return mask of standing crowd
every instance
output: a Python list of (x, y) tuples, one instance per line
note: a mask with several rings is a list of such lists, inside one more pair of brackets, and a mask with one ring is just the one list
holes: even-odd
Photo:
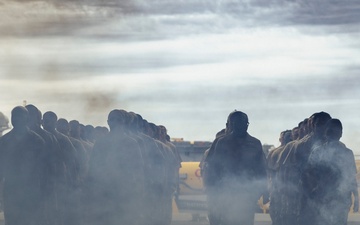
[[(173, 196), (178, 189), (179, 173), (181, 158), (167, 133), (166, 128), (148, 122), (138, 114), (116, 109), (110, 112), (107, 119), (110, 130), (104, 127), (84, 126), (76, 120), (68, 121), (49, 111), (42, 114), (38, 108), (33, 105), (15, 107), (11, 113), (12, 130), (0, 138), (0, 175), (2, 195), (1, 203), (3, 207), (6, 225), (116, 225), (169, 225), (171, 221)], [(265, 155), (260, 141), (247, 133), (249, 123), (248, 116), (240, 111), (233, 111), (228, 117), (225, 128), (217, 134), (210, 148), (206, 152), (200, 165), (208, 203), (208, 217), (211, 225), (254, 225), (254, 215), (258, 208), (257, 201), (262, 195), (263, 203), (270, 202), (270, 214), (273, 225), (346, 225), (351, 204), (355, 213), (359, 210), (359, 201), (356, 178), (356, 167), (353, 152), (340, 141), (342, 134), (342, 125), (340, 120), (331, 118), (328, 113), (322, 112), (315, 113), (303, 121), (295, 129), (282, 131), (279, 138), (281, 145)]]
[(0, 138), (0, 157), (1, 203), (3, 208), (6, 225), (98, 225), (102, 224), (151, 225), (169, 225), (171, 222), (173, 194), (178, 190), (178, 172), (181, 165), (181, 159), (175, 147), (171, 142), (165, 127), (148, 122), (138, 114), (117, 109), (110, 112), (107, 120), (110, 130), (105, 127), (84, 126), (76, 120), (68, 121), (62, 118), (58, 118), (54, 112), (49, 111), (42, 114), (36, 106), (32, 105), (14, 107), (11, 113), (11, 121), (13, 129)]
[(303, 121), (295, 129), (282, 131), (279, 138), (281, 145), (273, 150), (267, 155), (263, 152), (261, 142), (247, 133), (249, 121), (245, 113), (238, 111), (233, 111), (228, 117), (226, 128), (218, 133), (211, 147), (205, 152), (204, 157), (200, 165), (208, 202), (208, 217), (211, 225), (254, 225), (254, 215), (258, 208), (257, 201), (262, 195), (263, 203), (270, 202), (270, 215), (273, 225), (346, 225), (351, 205), (353, 204), (353, 212), (359, 212), (359, 201), (356, 177), (357, 171), (353, 152), (340, 141), (342, 134), (342, 125), (339, 119), (334, 119), (326, 112), (315, 113)]

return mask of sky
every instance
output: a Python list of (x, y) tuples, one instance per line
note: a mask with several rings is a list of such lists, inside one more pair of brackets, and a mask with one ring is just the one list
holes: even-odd
[(315, 112), (325, 111), (342, 121), (344, 129), (342, 141), (356, 153), (360, 155), (360, 31), (360, 0), (245, 0), (241, 1), (225, 0), (181, 0), (177, 1), (163, 0), (66, 0), (62, 1), (0, 0), (0, 111), (9, 117), (12, 108), (25, 102), (37, 106), (42, 112), (53, 111), (62, 118), (79, 120), (82, 124), (105, 125), (109, 111), (116, 108), (139, 113), (148, 121), (167, 126), (169, 136), (192, 141), (212, 141), (218, 131), (224, 128), (228, 114), (235, 109), (247, 113), (250, 121), (249, 132), (264, 144), (279, 145), (278, 139), (281, 131), (291, 129)]

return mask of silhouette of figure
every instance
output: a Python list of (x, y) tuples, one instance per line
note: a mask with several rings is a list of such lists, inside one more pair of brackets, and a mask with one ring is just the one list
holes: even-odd
[(213, 172), (215, 172), (214, 177), (217, 178), (215, 184), (218, 189), (218, 202), (221, 219), (221, 224), (226, 225), (241, 224), (245, 225), (254, 224), (254, 215), (257, 208), (257, 200), (265, 193), (267, 188), (266, 161), (261, 142), (257, 139), (249, 135), (247, 131), (249, 123), (247, 115), (239, 111), (233, 111), (228, 118), (228, 125), (231, 132), (219, 139), (215, 147), (214, 155), (209, 163), (209, 168), (214, 167)]
[[(211, 161), (211, 156), (212, 158), (215, 148), (215, 146), (220, 137), (224, 136), (226, 133), (226, 129), (223, 129), (217, 133), (215, 139), (209, 149), (207, 149), (204, 153), (204, 155), (199, 165), (199, 166), (201, 170), (201, 174), (205, 191), (207, 194), (208, 216), (209, 221), (210, 225), (216, 225), (220, 224), (220, 218), (219, 211), (217, 208), (217, 203), (218, 201), (216, 197), (219, 196), (216, 194), (217, 190), (217, 189), (213, 187), (212, 182), (208, 182), (213, 178), (209, 177), (209, 173), (212, 174), (210, 171), (208, 174), (208, 162)], [(214, 195), (212, 191), (216, 193)]]
[(164, 225), (170, 225), (172, 218), (172, 202), (174, 194), (177, 189), (177, 182), (179, 163), (178, 159), (173, 151), (170, 146), (166, 144), (166, 133), (162, 130), (161, 126), (157, 126), (153, 123), (149, 123), (149, 127), (151, 131), (149, 131), (155, 140), (159, 150), (161, 151), (165, 159), (165, 182), (164, 189), (161, 201), (161, 206), (162, 206), (159, 224)]
[(309, 119), (309, 133), (298, 141), (291, 142), (284, 148), (287, 154), (280, 169), (281, 179), (286, 185), (282, 191), (284, 200), (283, 204), (287, 206), (282, 213), (282, 223), (287, 225), (288, 224), (312, 224), (313, 216), (313, 212), (311, 212), (307, 206), (307, 196), (302, 189), (301, 179), (303, 171), (307, 164), (310, 153), (315, 147), (323, 144), (325, 127), (326, 122), (332, 118), (328, 113), (323, 112), (319, 112), (313, 114)]
[(90, 213), (89, 223), (93, 224), (105, 224), (109, 225), (116, 224), (128, 224), (126, 225), (138, 224), (138, 210), (140, 207), (144, 184), (144, 171), (141, 151), (137, 142), (126, 134), (125, 127), (125, 115), (119, 110), (112, 110), (108, 116), (108, 124), (110, 128), (110, 133), (96, 142), (90, 156), (90, 163), (88, 177), (86, 181), (88, 198), (91, 202), (88, 206)]
[(165, 163), (165, 159), (154, 140), (150, 137), (141, 132), (145, 129), (143, 129), (143, 119), (140, 114), (130, 113), (131, 119), (129, 126), (130, 136), (134, 138), (138, 143), (141, 148), (141, 150), (144, 166), (145, 185), (144, 194), (144, 201), (142, 205), (143, 209), (143, 220), (141, 224), (148, 225), (159, 225), (158, 221), (161, 210), (159, 200), (162, 197), (165, 173), (164, 172)]
[[(56, 130), (64, 135), (68, 137), (75, 149), (76, 158), (75, 159), (76, 172), (78, 181), (77, 182), (81, 189), (86, 187), (83, 187), (83, 183), (87, 173), (88, 169), (88, 163), (89, 157), (81, 141), (70, 136), (70, 126), (67, 120), (63, 118), (61, 118), (57, 120), (56, 125)], [(85, 220), (87, 218), (87, 214), (86, 209), (87, 200), (85, 195), (82, 195), (81, 199), (80, 200), (80, 218), (81, 220)], [(86, 222), (83, 223), (86, 224)]]
[(109, 133), (109, 131), (107, 127), (97, 126), (94, 129), (94, 143), (99, 139), (103, 138), (105, 136)]
[(60, 118), (56, 123), (56, 130), (69, 138), (76, 151), (76, 162), (78, 178), (80, 183), (81, 184), (85, 177), (87, 172), (88, 164), (88, 156), (84, 146), (81, 141), (77, 139), (70, 136), (70, 128), (69, 124), (67, 120), (63, 118)]
[(327, 122), (325, 133), (326, 140), (324, 144), (314, 148), (309, 157), (309, 161), (302, 178), (304, 192), (307, 196), (307, 206), (309, 211), (312, 209), (314, 218), (312, 220), (314, 225), (347, 225), (348, 213), (352, 203), (352, 194), (354, 194), (354, 212), (357, 212), (359, 208), (359, 202), (356, 178), (356, 170), (355, 159), (352, 151), (339, 141), (342, 135), (342, 125), (339, 119), (332, 119)]
[(46, 190), (43, 191), (46, 193), (46, 209), (45, 207), (47, 217), (46, 219), (51, 223), (61, 223), (61, 219), (58, 212), (58, 203), (57, 194), (55, 188), (57, 180), (56, 179), (64, 176), (65, 172), (64, 162), (63, 162), (61, 156), (60, 158), (57, 156), (62, 155), (60, 147), (58, 142), (55, 136), (47, 131), (41, 128), (42, 118), (42, 112), (35, 106), (31, 104), (25, 106), (29, 113), (29, 120), (28, 125), (31, 130), (39, 135), (45, 141), (46, 149), (46, 154), (43, 159), (46, 164), (45, 175), (44, 181), (45, 181)]
[(281, 198), (282, 194), (281, 192), (282, 188), (282, 184), (278, 178), (278, 173), (280, 165), (279, 166), (280, 161), (279, 159), (285, 147), (292, 139), (292, 133), (289, 129), (285, 131), (281, 132), (279, 139), (280, 143), (280, 146), (274, 149), (269, 153), (267, 157), (268, 173), (268, 187), (270, 195), (270, 207), (269, 211), (272, 222), (273, 225), (277, 225), (281, 224), (281, 214), (280, 209), (282, 208), (281, 203)]
[(171, 163), (174, 158), (171, 152), (171, 150), (160, 141), (158, 139), (158, 134), (156, 125), (145, 120), (143, 120), (143, 133), (153, 139), (156, 145), (157, 151), (161, 152), (161, 157), (159, 160), (159, 165), (158, 169), (159, 172), (157, 176), (158, 183), (157, 187), (159, 188), (153, 193), (157, 195), (157, 201), (158, 201), (157, 205), (154, 209), (156, 216), (153, 217), (155, 224), (164, 225), (168, 225), (169, 221), (168, 220), (169, 216), (167, 215), (170, 210), (166, 209), (170, 200), (169, 200), (172, 196), (169, 197), (168, 191), (167, 191), (170, 186), (171, 179), (169, 178), (172, 174), (171, 169)]
[(84, 129), (84, 136), (86, 140), (87, 141), (91, 143), (89, 144), (94, 144), (95, 138), (95, 130), (94, 126), (90, 125), (86, 125)]
[(49, 111), (43, 114), (43, 126), (45, 130), (53, 134), (56, 138), (59, 144), (61, 151), (58, 152), (56, 158), (63, 162), (66, 168), (65, 176), (56, 178), (58, 184), (56, 188), (58, 193), (58, 199), (60, 214), (62, 215), (63, 223), (71, 225), (71, 224), (78, 225), (79, 223), (79, 214), (78, 210), (79, 206), (79, 195), (78, 191), (79, 185), (79, 175), (76, 149), (75, 148), (68, 137), (61, 133), (56, 130), (57, 116), (54, 112)]
[(45, 172), (46, 167), (44, 159), (47, 150), (44, 140), (37, 134), (29, 130), (28, 126), (29, 114), (26, 108), (19, 106), (13, 109), (11, 113), (11, 122), (14, 128), (0, 139), (0, 171), (1, 179), (4, 183), (3, 198), (4, 196), (4, 216), (7, 225), (21, 225), (25, 224), (32, 225), (41, 225), (46, 224), (44, 207), (45, 201), (44, 197), (47, 197), (45, 184), (47, 184)]

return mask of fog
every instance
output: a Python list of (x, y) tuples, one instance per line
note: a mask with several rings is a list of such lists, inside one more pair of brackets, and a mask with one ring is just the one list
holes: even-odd
[(51, 110), (68, 119), (78, 119), (87, 124), (106, 125), (106, 115), (112, 108), (120, 108), (141, 113), (154, 122), (166, 124), (172, 137), (182, 137), (188, 140), (211, 140), (216, 132), (224, 127), (226, 115), (235, 108), (248, 113), (250, 120), (250, 132), (264, 143), (276, 145), (279, 133), (283, 130), (290, 129), (314, 111), (328, 111), (332, 116), (340, 119), (344, 125), (344, 143), (357, 153), (360, 122), (358, 118), (359, 112), (359, 41), (359, 4), (356, 0), (338, 1), (261, 1), (255, 0), (238, 2), (230, 1), (185, 1), (179, 2), (165, 1), (85, 1), (11, 1), (3, 0), (0, 7), (0, 47), (0, 79), (1, 111), (9, 117), (11, 109), (25, 100), (38, 106), (43, 111)]

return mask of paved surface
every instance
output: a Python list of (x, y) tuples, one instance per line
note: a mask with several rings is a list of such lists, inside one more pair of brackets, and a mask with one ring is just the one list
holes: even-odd
[[(208, 222), (204, 220), (200, 221), (192, 221), (192, 217), (191, 214), (183, 213), (178, 213), (173, 215), (173, 220), (171, 224), (172, 225), (209, 225), (209, 223)], [(255, 225), (271, 225), (270, 215), (266, 214), (256, 214), (255, 217)], [(348, 221), (348, 225), (360, 225), (360, 214), (356, 213), (358, 214), (350, 214), (349, 217)]]
[[(191, 214), (183, 213), (175, 213), (177, 214), (173, 214), (173, 220), (171, 224), (172, 225), (209, 225), (209, 222), (205, 219), (205, 215), (201, 215), (200, 220), (201, 221), (192, 221), (192, 218)], [(255, 225), (271, 225), (271, 221), (269, 215), (267, 214), (256, 214), (255, 217)]]
[[(201, 215), (200, 221), (192, 221), (192, 215), (187, 213), (177, 213), (173, 214), (173, 220), (171, 224), (172, 225), (209, 225), (209, 222), (205, 219), (205, 215)], [(256, 214), (255, 217), (255, 225), (271, 225), (271, 221), (269, 215), (267, 214)], [(360, 225), (360, 214), (356, 213), (358, 214), (350, 214), (349, 216), (348, 225)], [(1, 211), (0, 216), (0, 225), (4, 225), (3, 213)]]

